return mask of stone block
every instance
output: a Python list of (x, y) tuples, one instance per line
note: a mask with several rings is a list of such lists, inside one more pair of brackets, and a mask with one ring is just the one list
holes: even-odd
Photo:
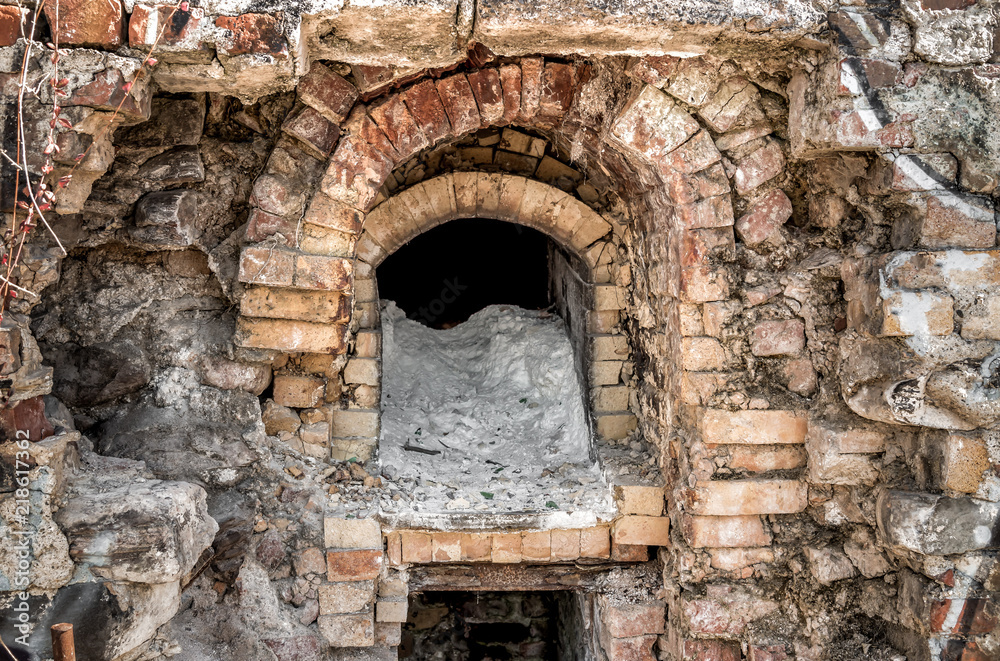
[(358, 614), (320, 615), (317, 620), (320, 633), (332, 647), (370, 647), (375, 644), (374, 627), (374, 619), (372, 613), (362, 613)]
[(669, 527), (669, 518), (658, 516), (627, 515), (618, 518), (613, 523), (611, 532), (613, 540), (619, 544), (653, 546), (670, 546)]
[(320, 615), (327, 615), (347, 613), (354, 613), (367, 610), (375, 598), (375, 589), (373, 581), (354, 581), (323, 584), (318, 587), (318, 592)]
[(395, 622), (381, 622), (375, 621), (375, 633), (376, 645), (390, 648), (394, 648), (400, 645), (402, 639), (401, 634), (402, 624)]
[[(382, 565), (382, 551), (381, 547), (373, 550), (327, 550), (327, 568), (328, 578), (331, 582), (344, 581), (368, 581), (377, 578)], [(374, 592), (372, 588), (371, 592), (372, 596)]]
[(313, 62), (309, 71), (299, 82), (296, 89), (299, 99), (307, 105), (313, 108), (331, 122), (338, 125), (345, 120), (359, 97), (357, 89), (349, 82), (319, 62)]
[(728, 131), (735, 126), (740, 115), (750, 106), (755, 103), (759, 95), (754, 85), (741, 76), (737, 76), (724, 81), (706, 104), (699, 109), (698, 114), (713, 131), (720, 133)]
[(996, 244), (997, 228), (993, 206), (987, 198), (952, 192), (914, 194), (910, 203), (915, 211), (910, 215), (900, 217), (893, 229), (893, 244), (895, 248), (921, 247), (929, 249), (954, 248), (991, 248)]
[(694, 229), (732, 226), (734, 222), (734, 216), (731, 198), (728, 194), (721, 194), (705, 198), (693, 203), (680, 204), (676, 208), (679, 219), (685, 229)]
[(935, 494), (889, 490), (880, 495), (878, 502), (878, 521), (879, 529), (891, 545), (925, 555), (950, 555), (1000, 547), (1000, 541), (995, 533), (1000, 515), (1000, 504), (971, 498), (950, 498)]
[(325, 386), (325, 381), (319, 377), (290, 374), (276, 374), (273, 381), (274, 400), (277, 405), (298, 408), (313, 408), (323, 401)]
[(804, 443), (809, 420), (804, 412), (775, 410), (749, 410), (732, 412), (719, 409), (705, 409), (701, 422), (702, 438), (706, 443), (721, 444), (773, 444)]
[(330, 447), (330, 458), (335, 461), (356, 461), (364, 463), (370, 461), (374, 455), (377, 445), (377, 438), (331, 438)]
[(757, 514), (773, 514), (796, 513), (805, 510), (808, 505), (808, 488), (805, 483), (795, 480), (773, 479), (762, 479), (758, 480), (731, 480), (701, 481), (693, 488), (685, 491), (686, 509), (694, 515), (731, 516)]
[[(721, 159), (721, 155), (708, 131), (700, 130), (684, 143), (669, 153), (665, 158), (665, 162), (669, 164), (670, 169), (685, 175), (690, 175), (704, 170)], [(728, 191), (728, 182), (725, 187)]]
[(181, 190), (159, 191), (146, 194), (137, 203), (135, 213), (135, 226), (129, 228), (129, 235), (133, 240), (142, 244), (168, 249), (172, 248), (183, 249), (192, 244), (198, 233), (196, 222), (198, 218), (198, 194), (193, 190), (183, 189)]
[(333, 517), (324, 517), (324, 542), (326, 547), (333, 549), (382, 549), (381, 527), (375, 518), (357, 519), (345, 519)]
[(992, 340), (1000, 340), (1000, 296), (988, 296), (983, 303), (965, 311), (962, 324), (961, 335), (964, 339), (975, 340), (985, 339)]
[(770, 548), (737, 548), (711, 548), (709, 552), (711, 556), (710, 564), (713, 568), (733, 572), (740, 571), (747, 567), (761, 563), (765, 564), (775, 562), (775, 553)]
[(837, 581), (853, 578), (857, 573), (853, 564), (846, 554), (838, 549), (829, 546), (824, 548), (805, 547), (803, 551), (809, 563), (810, 572), (820, 585), (830, 585)]

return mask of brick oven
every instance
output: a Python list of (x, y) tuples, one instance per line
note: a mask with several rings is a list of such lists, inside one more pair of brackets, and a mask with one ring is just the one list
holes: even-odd
[[(81, 660), (240, 659), (315, 661), (488, 658), (702, 661), (981, 661), (1000, 658), (997, 593), (1000, 582), (1000, 250), (997, 243), (1000, 83), (996, 1), (624, 3), (422, 0), (262, 3), (204, 0), (158, 5), (114, 0), (0, 1), (0, 207), (6, 227), (0, 341), (0, 637), (20, 654), (50, 655), (48, 625), (73, 622)], [(404, 372), (443, 337), (466, 337), (469, 345), (521, 341), (519, 370), (566, 373), (548, 400), (528, 390), (463, 410), (485, 386), (439, 394), (433, 426), (400, 416), (389, 396), (444, 372)], [(579, 408), (579, 432), (511, 433), (482, 429), (457, 446), (458, 428), (491, 406), (512, 421), (552, 418), (570, 404)], [(551, 330), (564, 348), (526, 359)], [(539, 336), (503, 337), (507, 316)], [(447, 274), (460, 265), (479, 285), (467, 288)], [(426, 344), (401, 342), (403, 327)]]

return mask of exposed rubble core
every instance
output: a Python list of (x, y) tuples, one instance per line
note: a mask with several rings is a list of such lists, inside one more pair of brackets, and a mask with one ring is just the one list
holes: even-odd
[[(715, 2), (436, 0), (253, 3), (209, 0), (163, 5), (114, 0), (0, 1), (0, 151), (0, 200), (11, 289), (0, 328), (0, 635), (14, 649), (50, 656), (48, 625), (73, 622), (81, 659), (328, 661), (449, 658), (590, 659), (610, 661), (981, 661), (1000, 659), (1000, 219), (1000, 4), (993, 0)], [(520, 343), (499, 343), (512, 321), (490, 306), (450, 334), (497, 342), (510, 369), (545, 369), (576, 408), (572, 444), (559, 445), (552, 399), (528, 392), (490, 413), (538, 404), (555, 466), (515, 447), (504, 459), (471, 452), (462, 468), (490, 478), (480, 489), (432, 475), (433, 455), (405, 467), (406, 443), (434, 451), (399, 426), (414, 419), (385, 398), (416, 386), (392, 370), (435, 363), (392, 335), (408, 322), (379, 292), (380, 265), (417, 237), (447, 223), (477, 218), (531, 228), (547, 240), (547, 310), (522, 312)], [(45, 218), (19, 247), (25, 176), (57, 191)], [(509, 248), (491, 279), (510, 287), (520, 254)], [(495, 248), (473, 225), (463, 250), (474, 257)], [(434, 416), (438, 442), (454, 431), (460, 412)]]

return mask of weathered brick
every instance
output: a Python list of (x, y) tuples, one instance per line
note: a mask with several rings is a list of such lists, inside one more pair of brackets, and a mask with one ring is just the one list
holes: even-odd
[(327, 324), (346, 323), (350, 317), (350, 301), (342, 292), (333, 292), (280, 289), (269, 287), (249, 287), (244, 289), (240, 299), (240, 314), (249, 317), (296, 320)]
[(943, 336), (950, 335), (954, 328), (954, 303), (951, 296), (930, 291), (895, 291), (883, 300), (882, 310), (883, 318), (880, 335), (885, 336), (901, 336), (926, 335)]
[(377, 520), (373, 518), (359, 519), (346, 519), (327, 516), (324, 520), (324, 542), (326, 547), (336, 549), (381, 549), (382, 545), (381, 529)]
[(552, 561), (566, 561), (575, 560), (580, 557), (581, 547), (581, 530), (552, 530), (550, 534), (551, 536), (551, 557)]
[(731, 469), (741, 469), (753, 472), (763, 472), (773, 470), (790, 470), (806, 466), (806, 452), (800, 446), (780, 446), (772, 448), (753, 446), (737, 445), (730, 447), (730, 455), (727, 464)]
[(986, 439), (980, 435), (968, 433), (950, 433), (944, 438), (942, 479), (944, 488), (964, 493), (976, 494), (983, 484), (984, 476), (993, 466)]
[(590, 367), (590, 386), (617, 385), (621, 379), (621, 372), (623, 361), (596, 361)]
[(379, 600), (376, 604), (376, 622), (385, 622), (402, 623), (407, 621), (408, 611), (408, 605), (406, 601), (395, 601)]
[(681, 269), (680, 290), (681, 300), (685, 302), (701, 303), (711, 301), (726, 300), (729, 296), (729, 285), (724, 272), (711, 265), (704, 264)]
[(274, 400), (278, 405), (299, 408), (309, 408), (317, 406), (323, 399), (325, 384), (324, 380), (319, 377), (289, 374), (276, 374), (273, 381)]
[(435, 143), (443, 139), (451, 134), (451, 125), (435, 84), (432, 80), (425, 80), (408, 88), (400, 94), (414, 119), (430, 143)]
[(676, 209), (679, 218), (683, 226), (688, 229), (709, 228), (730, 226), (734, 224), (734, 216), (731, 198), (727, 195), (717, 195), (693, 203), (679, 205)]
[(621, 485), (614, 488), (615, 498), (618, 509), (621, 514), (632, 514), (657, 517), (662, 514), (664, 503), (664, 491), (663, 487), (628, 485)]
[(747, 567), (760, 563), (770, 563), (775, 561), (775, 553), (769, 548), (711, 548), (709, 552), (711, 556), (710, 564), (713, 568), (725, 571), (740, 571)]
[(240, 318), (238, 322), (235, 343), (242, 347), (273, 349), (290, 352), (300, 352), (342, 354), (346, 352), (346, 326), (339, 324), (323, 324), (292, 320), (278, 319), (260, 319)]
[(503, 125), (510, 124), (516, 120), (520, 111), (522, 90), (521, 81), (521, 67), (515, 64), (505, 64), (500, 67), (500, 76), (503, 104), (504, 108), (499, 123)]
[(625, 515), (615, 520), (612, 527), (612, 539), (619, 544), (653, 546), (670, 546), (669, 527), (669, 518), (658, 516)]
[(522, 558), (524, 562), (549, 562), (551, 555), (551, 536), (549, 531), (540, 531), (538, 532), (528, 532), (522, 533), (522, 539), (521, 546)]
[(598, 606), (601, 620), (608, 633), (614, 638), (626, 638), (651, 634), (662, 634), (665, 629), (666, 604), (662, 601), (658, 601), (630, 604), (618, 604), (603, 595), (598, 597)]
[(474, 95), (465, 74), (456, 74), (439, 80), (436, 84), (439, 96), (449, 119), (453, 133), (456, 137), (463, 136), (481, 128), (481, 119)]
[(349, 82), (319, 62), (314, 62), (309, 71), (299, 82), (296, 90), (299, 98), (302, 102), (316, 110), (328, 120), (338, 125), (345, 120), (359, 97), (357, 89)]
[(721, 133), (728, 131), (735, 126), (738, 119), (745, 109), (757, 100), (759, 95), (755, 86), (751, 84), (742, 75), (724, 81), (719, 87), (715, 94), (698, 112), (712, 130)]
[(432, 539), (431, 534), (407, 531), (401, 532), (401, 558), (403, 563), (430, 563), (433, 559), (433, 552)]
[(372, 550), (328, 550), (327, 555), (327, 567), (328, 581), (365, 581), (377, 578), (382, 565), (382, 548)]
[(599, 438), (603, 440), (619, 440), (628, 437), (630, 433), (636, 429), (637, 425), (637, 419), (632, 413), (602, 413), (594, 416), (596, 425), (596, 430)]
[(247, 232), (247, 240), (251, 242), (261, 242), (276, 234), (281, 234), (284, 238), (282, 243), (289, 247), (295, 247), (297, 240), (296, 234), (298, 223), (297, 219), (289, 218), (272, 214), (257, 208), (252, 208), (248, 219)]
[(349, 135), (340, 140), (334, 152), (326, 172), (320, 182), (320, 188), (323, 193), (332, 198), (360, 210), (368, 210), (377, 197), (379, 189), (394, 167), (393, 161), (374, 146), (354, 135)]
[(0, 47), (6, 47), (14, 45), (21, 36), (23, 30), (26, 34), (31, 27), (27, 20), (31, 10), (18, 6), (11, 5), (9, 6), (0, 6)]
[(521, 547), (522, 541), (520, 533), (494, 533), (492, 536), (492, 547), (491, 558), (493, 563), (519, 563), (522, 559), (522, 554)]
[(775, 189), (763, 197), (751, 208), (749, 212), (736, 221), (735, 230), (738, 236), (746, 243), (751, 246), (760, 244), (772, 237), (778, 230), (792, 215), (792, 204), (783, 190)]
[(175, 5), (150, 5), (134, 4), (128, 23), (128, 39), (130, 47), (148, 49), (156, 43), (161, 47), (180, 45), (180, 49), (170, 49), (171, 57), (178, 57), (187, 60), (201, 61), (211, 56), (208, 46), (199, 42), (200, 23), (204, 17), (204, 9), (199, 7), (191, 7), (186, 11)]
[(916, 196), (912, 203), (917, 209), (915, 222), (905, 231), (894, 231), (897, 243), (900, 247), (915, 246), (933, 249), (950, 247), (971, 248), (989, 248), (995, 245), (997, 233), (997, 226), (992, 205), (982, 198), (954, 193), (939, 193)]
[(282, 15), (280, 11), (274, 15), (251, 13), (234, 16), (221, 16), (216, 18), (215, 25), (228, 33), (216, 42), (216, 48), (220, 54), (231, 56), (243, 54), (263, 54), (278, 58), (288, 57), (288, 44), (281, 29)]
[(726, 358), (725, 351), (720, 342), (714, 338), (704, 337), (683, 337), (681, 345), (682, 366), (684, 370), (697, 371), (718, 371), (724, 369)]
[(318, 587), (318, 593), (321, 615), (325, 615), (360, 612), (366, 609), (374, 599), (375, 595), (374, 581), (353, 581), (328, 584), (323, 584)]
[(402, 639), (401, 632), (402, 628), (401, 623), (393, 622), (377, 622), (375, 624), (375, 642), (376, 646), (390, 648), (394, 648), (400, 645)]
[(720, 516), (733, 516), (755, 514), (773, 514), (796, 513), (804, 510), (808, 504), (808, 488), (805, 483), (795, 480), (771, 479), (760, 480), (727, 480), (701, 481), (693, 488), (685, 491), (686, 507), (689, 512), (699, 515)]
[(601, 641), (609, 661), (655, 661), (656, 657), (651, 649), (658, 638), (653, 635), (628, 638), (611, 638), (606, 641)]
[(580, 530), (580, 558), (605, 559), (610, 557), (611, 544), (609, 528), (605, 526), (598, 526), (594, 527)]
[(432, 562), (460, 562), (462, 559), (462, 537), (461, 533), (434, 532), (431, 536), (432, 556)]
[(704, 130), (700, 130), (684, 143), (666, 155), (664, 161), (670, 168), (686, 175), (690, 175), (703, 170), (721, 159), (721, 155), (710, 134)]
[(499, 71), (494, 68), (487, 68), (471, 72), (466, 76), (478, 106), (482, 124), (486, 126), (492, 126), (499, 123), (504, 114), (504, 100)]
[(626, 68), (627, 75), (645, 83), (662, 89), (676, 69), (680, 59), (672, 56), (649, 56), (630, 60)]
[(468, 562), (488, 562), (492, 560), (492, 535), (485, 533), (462, 533), (462, 560)]
[(294, 275), (295, 253), (285, 250), (250, 246), (243, 249), (241, 255), (239, 277), (240, 282), (273, 286), (291, 286)]
[(364, 220), (364, 214), (358, 210), (350, 206), (328, 196), (318, 190), (313, 197), (303, 218), (303, 222), (351, 234), (359, 234)]
[(375, 386), (380, 385), (380, 361), (373, 358), (351, 358), (347, 363), (344, 369), (343, 376), (345, 384), (361, 384)]
[(740, 643), (735, 641), (696, 639), (683, 640), (683, 661), (741, 661), (742, 653)]
[(735, 242), (732, 227), (719, 227), (718, 228), (690, 229), (683, 231), (682, 236), (680, 262), (683, 268), (697, 267), (708, 263), (713, 257), (722, 260), (729, 260), (735, 253)]
[(672, 170), (671, 163), (664, 157), (699, 130), (698, 124), (683, 110), (676, 105), (666, 94), (652, 86), (645, 86), (639, 94), (632, 98), (612, 125), (612, 135), (627, 148), (641, 155), (651, 163), (666, 171)]
[(963, 319), (961, 334), (962, 338), (975, 340), (979, 339), (1000, 340), (1000, 296), (988, 296), (982, 304), (966, 310)]
[(748, 623), (771, 614), (779, 609), (779, 603), (757, 598), (747, 593), (728, 592), (703, 598), (684, 599), (681, 603), (681, 608), (683, 619), (692, 633), (734, 637), (741, 635)]
[(521, 74), (521, 100), (519, 112), (519, 121), (529, 123), (538, 114), (541, 93), (544, 62), (541, 58), (522, 58), (520, 62)]
[(595, 412), (615, 412), (628, 410), (629, 406), (630, 388), (624, 385), (615, 385), (595, 388), (591, 390), (591, 410)]
[(374, 619), (372, 613), (356, 614), (320, 615), (317, 620), (319, 632), (332, 647), (370, 647), (375, 644), (374, 627)]
[(547, 117), (560, 117), (566, 114), (571, 108), (575, 92), (575, 73), (572, 65), (553, 62), (546, 62), (542, 74), (542, 81), (539, 99), (539, 115)]
[(736, 516), (693, 516), (685, 515), (682, 519), (682, 533), (688, 544), (695, 548), (761, 547), (771, 545), (771, 536), (765, 530), (760, 517), (744, 515)]
[(780, 321), (764, 321), (755, 325), (750, 340), (751, 352), (757, 356), (795, 355), (805, 348), (805, 330), (804, 323), (797, 319)]
[(379, 430), (379, 412), (376, 410), (355, 409), (335, 410), (330, 413), (333, 425), (333, 435), (340, 438), (357, 437), (377, 438)]
[(636, 545), (622, 544), (615, 542), (612, 538), (611, 545), (610, 559), (615, 562), (646, 562), (649, 558), (648, 546), (642, 545)]
[(770, 180), (779, 175), (784, 167), (785, 160), (781, 149), (777, 142), (769, 141), (766, 145), (748, 155), (739, 161), (734, 178), (737, 194), (744, 195)]
[(46, 18), (53, 32), (53, 41), (57, 40), (60, 46), (81, 46), (112, 50), (116, 49), (122, 44), (123, 30), (123, 6), (119, 0), (63, 0), (57, 5), (53, 3), (44, 3), (43, 10)]
[(282, 131), (300, 140), (313, 155), (322, 159), (329, 156), (336, 144), (340, 134), (339, 127), (325, 118), (316, 110), (308, 106), (304, 106), (297, 112), (289, 116), (282, 125)]
[(296, 258), (294, 285), (301, 288), (338, 291), (346, 291), (350, 289), (353, 279), (353, 263), (351, 259), (342, 257), (332, 257), (320, 255), (306, 255), (300, 254)]
[(428, 146), (429, 142), (416, 121), (409, 111), (401, 95), (393, 94), (369, 106), (368, 111), (369, 115), (390, 141), (398, 154), (397, 161), (404, 161)]
[(749, 410), (732, 412), (718, 409), (706, 409), (702, 421), (702, 438), (706, 443), (729, 444), (765, 444), (804, 443), (808, 422), (806, 415), (802, 412), (773, 410)]

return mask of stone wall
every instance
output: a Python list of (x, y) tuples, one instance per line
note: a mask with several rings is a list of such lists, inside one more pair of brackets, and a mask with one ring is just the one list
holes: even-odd
[[(475, 588), (534, 590), (547, 579), (573, 586), (596, 659), (888, 659), (980, 661), (1000, 656), (997, 610), (1000, 430), (1000, 250), (997, 245), (1000, 89), (1000, 17), (991, 1), (718, 3), (434, 2), (149, 5), (113, 0), (74, 0), (60, 5), (0, 4), (0, 148), (14, 156), (21, 135), (30, 176), (71, 177), (47, 217), (59, 242), (35, 227), (9, 275), (26, 293), (10, 298), (0, 331), (0, 384), (6, 401), (0, 503), (5, 531), (37, 530), (29, 566), (34, 648), (46, 653), (44, 623), (68, 618), (90, 633), (85, 654), (106, 659), (207, 658), (320, 659), (395, 658), (409, 593), (458, 576)], [(400, 529), (384, 513), (413, 494), (378, 467), (380, 344), (375, 266), (415, 235), (459, 217), (485, 217), (534, 226), (571, 257), (555, 271), (574, 286), (575, 333), (595, 430), (595, 450), (616, 493), (616, 517), (579, 526), (477, 519), (432, 530)], [(4, 222), (17, 227), (23, 177), (6, 160), (0, 172)], [(18, 567), (10, 544), (0, 555), (0, 589), (13, 607)], [(18, 452), (29, 453), (28, 488), (17, 482)], [(7, 608), (0, 623), (5, 642), (18, 636)], [(65, 49), (56, 71), (46, 41)], [(33, 513), (21, 521), (15, 507), (27, 499)], [(31, 50), (21, 31), (36, 28)]]

